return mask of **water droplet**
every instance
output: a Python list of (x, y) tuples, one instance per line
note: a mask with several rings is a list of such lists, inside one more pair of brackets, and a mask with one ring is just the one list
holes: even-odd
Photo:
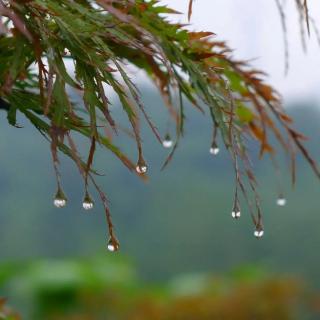
[(83, 204), (83, 208), (86, 210), (89, 210), (93, 208), (94, 205), (93, 202), (85, 202), (84, 200)]
[(220, 152), (220, 148), (218, 146), (216, 142), (213, 142), (211, 147), (209, 151), (211, 153), (209, 154), (216, 155)]
[(235, 219), (239, 219), (241, 217), (241, 213), (240, 210), (233, 210), (232, 213), (232, 217)]
[(64, 51), (64, 55), (67, 56), (71, 56), (71, 53), (69, 49), (67, 48), (65, 48)]
[(147, 172), (148, 168), (143, 158), (141, 157), (140, 157), (136, 166), (136, 172), (139, 174), (145, 174)]
[(239, 219), (241, 217), (241, 213), (239, 201), (237, 196), (237, 192), (236, 191), (235, 199), (233, 207), (232, 212), (231, 214), (234, 219)]
[(171, 148), (173, 146), (173, 142), (169, 134), (166, 134), (166, 135), (162, 143), (163, 147), (166, 148)]
[(107, 247), (108, 251), (113, 252), (115, 252), (119, 250), (120, 245), (118, 241), (115, 237), (110, 237), (108, 241)]
[(136, 168), (136, 172), (140, 174), (143, 174), (147, 172), (147, 166), (143, 165), (137, 165)]
[(163, 143), (162, 142), (164, 148), (171, 148), (173, 145), (173, 141), (171, 140), (164, 140)]
[(115, 248), (113, 244), (108, 244), (108, 246), (107, 247), (110, 252), (114, 252), (115, 250)]
[(67, 203), (67, 199), (64, 193), (61, 188), (58, 188), (58, 190), (55, 197), (53, 202), (54, 204), (54, 206), (58, 207), (56, 208), (61, 208), (65, 207)]
[(280, 196), (277, 200), (276, 202), (278, 206), (285, 206), (287, 202), (287, 200), (282, 196)]
[(88, 192), (86, 192), (82, 205), (85, 210), (91, 210), (94, 206), (94, 202)]
[(264, 230), (260, 228), (256, 229), (254, 232), (254, 236), (257, 238), (262, 238), (264, 235)]
[(54, 200), (54, 204), (57, 208), (61, 208), (66, 206), (66, 201), (65, 199), (61, 199), (55, 198)]

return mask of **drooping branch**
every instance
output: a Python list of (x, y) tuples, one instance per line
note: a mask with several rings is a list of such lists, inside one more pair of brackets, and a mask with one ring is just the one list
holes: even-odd
[[(261, 158), (266, 152), (275, 157), (275, 148), (270, 141), (273, 135), (285, 151), (294, 159), (297, 150), (301, 152), (319, 177), (318, 167), (303, 145), (304, 137), (293, 128), (291, 119), (282, 108), (280, 97), (276, 90), (266, 83), (264, 73), (254, 69), (245, 61), (238, 61), (232, 56), (230, 48), (223, 41), (217, 41), (212, 32), (190, 32), (180, 25), (168, 22), (164, 15), (177, 12), (156, 1), (90, 0), (78, 1), (60, 0), (0, 1), (1, 24), (0, 47), (0, 108), (7, 110), (9, 123), (16, 126), (16, 113), (21, 112), (50, 142), (58, 185), (58, 206), (66, 205), (66, 198), (63, 194), (58, 169), (58, 150), (67, 155), (75, 162), (84, 181), (85, 191), (83, 206), (87, 210), (93, 208), (93, 201), (88, 190), (90, 181), (99, 194), (105, 210), (110, 238), (107, 246), (112, 252), (120, 247), (115, 235), (107, 199), (95, 180), (93, 165), (97, 143), (116, 156), (130, 171), (135, 172), (140, 178), (145, 179), (148, 167), (144, 159), (143, 145), (139, 124), (145, 120), (156, 140), (172, 150), (164, 164), (164, 168), (173, 157), (185, 129), (184, 118), (186, 100), (199, 111), (207, 115), (212, 121), (213, 138), (210, 153), (217, 155), (220, 149), (217, 139), (218, 135), (230, 153), (236, 176), (236, 184), (233, 211), (236, 219), (240, 214), (239, 190), (248, 203), (256, 230), (255, 235), (260, 238), (263, 234), (262, 212), (255, 177), (251, 165), (247, 148), (248, 140), (255, 140), (259, 145)], [(156, 85), (164, 100), (165, 108), (176, 127), (175, 143), (168, 137), (163, 141), (156, 125), (148, 114), (148, 107), (142, 103), (140, 92), (124, 66), (128, 62), (143, 71)], [(138, 156), (135, 163), (115, 145), (103, 129), (109, 127), (114, 134), (119, 134), (119, 125), (113, 118), (109, 108), (109, 101), (105, 87), (110, 86), (119, 99), (136, 143)], [(88, 139), (91, 146), (84, 162), (72, 137), (74, 131)], [(309, 30), (309, 15), (306, 1), (296, 0), (300, 14), (305, 18)], [(83, 104), (77, 106), (71, 99), (68, 86), (81, 93)], [(75, 67), (74, 75), (66, 66), (66, 59), (71, 60)], [(191, 17), (193, 1), (189, 2), (189, 18)], [(179, 103), (173, 103), (173, 95), (179, 96)], [(284, 8), (278, 7), (284, 20)], [(293, 164), (291, 173), (294, 177), (295, 168)]]

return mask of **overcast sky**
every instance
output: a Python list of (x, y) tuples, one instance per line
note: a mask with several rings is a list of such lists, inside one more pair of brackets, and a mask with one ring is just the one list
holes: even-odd
[[(196, 0), (194, 4), (194, 13), (192, 19), (193, 29), (211, 31), (217, 34), (218, 39), (227, 40), (229, 46), (235, 49), (234, 56), (241, 59), (249, 59), (254, 58), (253, 65), (262, 69), (269, 74), (269, 82), (276, 86), (287, 102), (296, 99), (305, 99), (316, 98), (320, 105), (320, 48), (313, 31), (308, 42), (308, 51), (305, 55), (302, 49), (297, 13), (295, 9), (294, 0), (285, 0), (287, 12), (287, 21), (289, 32), (290, 62), (290, 68), (288, 76), (284, 77), (284, 52), (283, 37), (279, 15), (274, 0)], [(174, 18), (181, 22), (187, 22), (186, 14), (188, 6), (188, 0), (162, 0), (163, 3), (185, 14)], [(320, 30), (320, 0), (309, 0), (310, 14), (319, 24)]]

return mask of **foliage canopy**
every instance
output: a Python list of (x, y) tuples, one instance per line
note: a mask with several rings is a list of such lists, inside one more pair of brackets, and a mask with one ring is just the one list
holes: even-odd
[[(184, 131), (184, 102), (189, 101), (196, 109), (212, 118), (212, 154), (218, 153), (217, 136), (220, 135), (225, 146), (230, 152), (236, 178), (233, 210), (235, 219), (240, 216), (240, 204), (238, 190), (242, 192), (248, 204), (258, 237), (264, 233), (259, 197), (256, 188), (256, 182), (247, 151), (248, 139), (252, 138), (258, 142), (261, 156), (268, 152), (275, 164), (275, 148), (269, 140), (273, 135), (291, 158), (292, 181), (295, 182), (295, 155), (300, 151), (320, 178), (319, 169), (303, 145), (304, 136), (293, 128), (291, 119), (282, 108), (280, 95), (264, 81), (264, 72), (251, 68), (247, 62), (234, 59), (226, 43), (215, 39), (212, 32), (191, 32), (183, 25), (170, 22), (166, 16), (177, 12), (155, 0), (74, 0), (0, 0), (0, 107), (7, 110), (9, 124), (17, 127), (17, 112), (22, 113), (50, 142), (53, 162), (58, 188), (54, 204), (60, 208), (67, 203), (61, 185), (58, 151), (68, 155), (76, 164), (84, 181), (84, 209), (90, 209), (94, 205), (88, 190), (89, 182), (97, 190), (105, 209), (110, 236), (108, 247), (111, 251), (118, 250), (119, 244), (114, 232), (106, 196), (95, 181), (96, 172), (92, 167), (97, 143), (114, 154), (128, 169), (144, 179), (147, 169), (143, 154), (143, 145), (139, 127), (140, 117), (144, 118), (159, 143), (172, 142), (170, 137), (166, 136), (165, 141), (142, 103), (139, 90), (125, 67), (128, 63), (145, 72), (156, 85), (164, 100), (164, 104), (176, 127), (175, 142), (163, 168), (171, 161)], [(115, 145), (105, 129), (119, 135), (122, 131), (110, 113), (110, 102), (106, 91), (110, 87), (118, 97), (127, 116), (137, 147), (138, 159), (135, 163)], [(310, 29), (307, 0), (295, 0), (300, 15), (302, 28)], [(75, 132), (90, 140), (90, 149), (85, 160), (80, 155), (74, 137)], [(77, 90), (82, 96), (83, 104), (79, 105), (70, 99), (70, 88)], [(280, 2), (276, 0), (283, 23), (286, 32), (284, 10)], [(66, 66), (67, 59), (73, 63), (74, 71)], [(192, 0), (189, 3), (189, 20), (192, 13)]]

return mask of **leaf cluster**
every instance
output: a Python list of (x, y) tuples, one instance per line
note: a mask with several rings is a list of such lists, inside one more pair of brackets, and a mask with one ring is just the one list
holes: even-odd
[[(165, 107), (176, 127), (176, 137), (174, 146), (163, 167), (170, 163), (184, 130), (184, 102), (188, 101), (198, 110), (212, 119), (213, 146), (217, 145), (217, 135), (221, 136), (223, 143), (230, 152), (236, 176), (234, 207), (239, 207), (238, 188), (242, 192), (249, 206), (255, 226), (259, 230), (263, 228), (259, 196), (256, 189), (256, 183), (247, 148), (249, 138), (258, 141), (261, 156), (267, 153), (274, 159), (275, 149), (270, 142), (270, 136), (274, 136), (291, 158), (292, 179), (295, 180), (295, 157), (297, 150), (302, 153), (317, 175), (320, 176), (317, 166), (303, 145), (304, 137), (292, 127), (292, 121), (282, 107), (280, 95), (265, 80), (264, 72), (251, 68), (248, 62), (234, 59), (230, 48), (223, 41), (217, 41), (212, 32), (190, 32), (183, 25), (170, 22), (166, 17), (177, 12), (155, 0), (98, 0), (94, 1), (86, 0), (0, 0), (0, 107), (8, 111), (8, 123), (17, 127), (17, 112), (21, 113), (50, 141), (52, 157), (59, 191), (61, 191), (61, 179), (59, 171), (59, 152), (65, 153), (75, 162), (84, 181), (84, 188), (87, 195), (89, 182), (97, 189), (105, 208), (111, 242), (118, 248), (118, 243), (114, 234), (107, 198), (95, 181), (92, 167), (97, 144), (111, 152), (130, 170), (144, 178), (147, 166), (143, 156), (143, 146), (140, 130), (140, 120), (144, 119), (157, 140), (162, 144), (162, 136), (141, 100), (139, 91), (126, 68), (127, 64), (133, 65), (144, 72), (156, 85), (163, 98)], [(110, 113), (110, 102), (106, 91), (110, 87), (119, 99), (136, 143), (138, 156), (136, 163), (114, 144), (104, 129), (108, 128), (115, 134), (121, 134), (121, 129)], [(81, 158), (73, 136), (76, 132), (90, 140), (91, 146), (86, 159)], [(84, 104), (78, 105), (70, 99), (69, 87), (80, 93)], [(300, 8), (310, 27), (306, 0)], [(73, 62), (74, 72), (67, 67), (67, 60)], [(189, 6), (189, 20), (192, 13), (192, 0)], [(175, 101), (174, 96), (179, 96), (179, 103)]]

